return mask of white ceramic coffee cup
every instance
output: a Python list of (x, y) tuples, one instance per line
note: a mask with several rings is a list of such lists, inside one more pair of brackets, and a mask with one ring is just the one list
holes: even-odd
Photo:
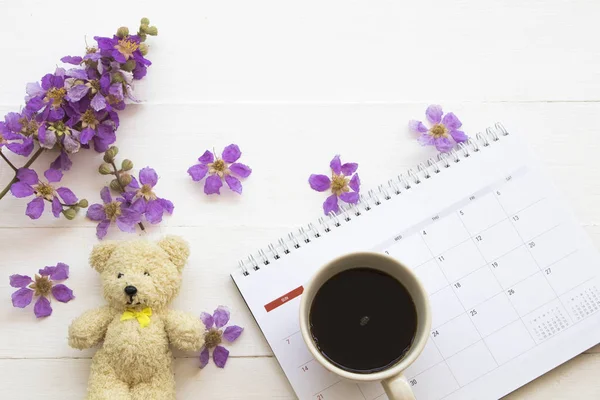
[[(361, 382), (370, 381), (381, 381), (385, 391), (390, 400), (406, 400), (415, 399), (412, 390), (402, 372), (415, 361), (424, 348), (429, 337), (431, 322), (431, 313), (427, 293), (417, 277), (409, 268), (396, 260), (384, 254), (369, 252), (361, 252), (348, 254), (335, 259), (320, 268), (305, 288), (301, 299), (300, 312), (300, 325), (303, 338), (314, 358), (326, 368), (343, 378), (353, 381)], [(412, 345), (404, 357), (395, 364), (382, 371), (368, 374), (353, 373), (342, 369), (327, 360), (317, 348), (310, 333), (309, 316), (312, 303), (316, 294), (323, 284), (335, 275), (345, 270), (365, 267), (376, 269), (386, 273), (397, 279), (408, 291), (416, 307), (417, 315), (417, 330)]]

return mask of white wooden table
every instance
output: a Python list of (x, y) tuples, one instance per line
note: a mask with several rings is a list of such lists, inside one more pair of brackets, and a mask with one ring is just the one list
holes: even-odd
[[(228, 275), (239, 259), (319, 215), (323, 196), (309, 189), (307, 179), (312, 172), (325, 172), (334, 153), (359, 163), (363, 189), (371, 188), (433, 154), (433, 150), (420, 147), (408, 131), (407, 120), (424, 117), (426, 104), (439, 103), (459, 116), (471, 135), (499, 120), (511, 131), (523, 135), (546, 163), (590, 236), (600, 245), (600, 184), (598, 117), (600, 113), (600, 50), (597, 27), (600, 5), (596, 0), (418, 1), (338, 1), (308, 0), (292, 3), (275, 0), (178, 2), (105, 0), (101, 2), (22, 0), (0, 0), (1, 113), (19, 109), (26, 84), (52, 70), (61, 56), (81, 54), (94, 35), (110, 35), (123, 23), (135, 28), (141, 16), (148, 16), (159, 29), (159, 37), (150, 39), (152, 68), (136, 89), (141, 102), (122, 113), (117, 143), (123, 156), (133, 160), (137, 168), (150, 165), (161, 174), (157, 192), (175, 203), (175, 214), (148, 232), (150, 239), (169, 233), (183, 235), (193, 246), (182, 289), (174, 307), (198, 314), (224, 303), (233, 309), (232, 321), (247, 328), (237, 343), (230, 347), (232, 356), (223, 370), (212, 365), (199, 371), (196, 355), (179, 353), (175, 363), (179, 399), (291, 399), (296, 397)], [(93, 351), (80, 352), (67, 347), (67, 324), (84, 311), (103, 303), (98, 277), (86, 261), (95, 242), (95, 225), (81, 216), (71, 222), (46, 215), (35, 222), (24, 216), (25, 202), (8, 196), (0, 204), (0, 399), (82, 399)], [(35, 320), (31, 309), (14, 309), (10, 302), (9, 274), (30, 273), (59, 261), (69, 263), (72, 273), (68, 283), (78, 298), (69, 304), (54, 303), (54, 315), (44, 320)], [(600, 399), (600, 347), (579, 356), (507, 397), (513, 399)], [(207, 147), (219, 149), (230, 143), (240, 144), (244, 161), (254, 169), (241, 197), (224, 190), (222, 197), (206, 197), (185, 171)], [(80, 196), (98, 203), (100, 188), (108, 181), (96, 172), (101, 155), (81, 151), (63, 180)], [(0, 165), (0, 186), (11, 178), (11, 170)], [(47, 154), (35, 164), (41, 172), (52, 157)], [(133, 238), (112, 229), (109, 239)]]

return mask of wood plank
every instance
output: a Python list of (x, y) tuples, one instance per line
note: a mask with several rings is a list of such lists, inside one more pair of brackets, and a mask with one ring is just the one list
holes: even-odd
[[(592, 0), (578, 2), (576, 7), (563, 0), (482, 2), (476, 0), (405, 2), (386, 2), (376, 7), (364, 2), (310, 0), (296, 5), (273, 0), (213, 2), (181, 4), (168, 11), (161, 2), (146, 2), (141, 10), (137, 3), (107, 0), (104, 7), (88, 8), (76, 0), (64, 1), (61, 9), (41, 0), (23, 0), (5, 8), (0, 18), (3, 36), (2, 51), (15, 61), (3, 65), (4, 79), (0, 104), (15, 104), (22, 100), (25, 84), (50, 71), (63, 55), (83, 54), (85, 37), (111, 35), (121, 23), (134, 28), (141, 15), (148, 15), (159, 28), (160, 36), (149, 41), (152, 49), (150, 57), (154, 64), (139, 98), (150, 102), (175, 103), (214, 101), (429, 101), (467, 100), (473, 101), (600, 100), (600, 50), (597, 45), (595, 26), (600, 4)], [(47, 22), (64, 19), (64, 10), (75, 9), (84, 14), (93, 13), (94, 18), (71, 18), (68, 24)], [(41, 37), (61, 39), (42, 46)]]
[[(224, 369), (218, 369), (212, 364), (200, 371), (197, 359), (184, 358), (175, 360), (175, 370), (178, 394), (178, 398), (233, 399), (257, 399), (275, 398), (284, 400), (296, 398), (288, 382), (274, 358), (268, 357), (258, 358), (231, 358)], [(13, 360), (1, 359), (0, 364), (0, 398), (15, 400), (28, 400), (33, 398), (48, 399), (59, 398), (63, 400), (80, 399), (84, 397), (89, 371), (90, 359), (59, 359)], [(504, 399), (511, 400), (534, 400), (559, 399), (572, 400), (595, 399), (600, 398), (600, 385), (595, 384), (597, 372), (600, 367), (600, 354), (584, 354), (562, 365), (509, 395)]]

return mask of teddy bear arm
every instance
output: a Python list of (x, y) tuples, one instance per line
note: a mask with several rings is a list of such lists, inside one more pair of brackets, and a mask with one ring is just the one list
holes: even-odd
[(69, 336), (68, 340), (71, 347), (78, 349), (86, 349), (94, 346), (104, 339), (108, 326), (113, 319), (114, 315), (109, 306), (104, 306), (99, 308), (87, 311), (79, 317), (74, 320), (69, 327)]
[(199, 351), (204, 344), (205, 327), (198, 317), (192, 315), (178, 310), (169, 310), (165, 320), (165, 327), (170, 343), (175, 347), (181, 350), (188, 351)]

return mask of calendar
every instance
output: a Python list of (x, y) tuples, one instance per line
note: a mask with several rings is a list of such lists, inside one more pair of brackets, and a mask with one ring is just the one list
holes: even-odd
[[(388, 254), (412, 269), (422, 282), (429, 296), (432, 310), (432, 325), (429, 339), (422, 355), (404, 372), (418, 400), (498, 399), (600, 342), (600, 258), (596, 248), (565, 205), (547, 175), (514, 134), (510, 134), (499, 124), (447, 153), (425, 162), (363, 196), (360, 203), (308, 225), (273, 243), (242, 261), (232, 277), (254, 316), (299, 399), (332, 400), (387, 400), (380, 383), (357, 383), (344, 380), (327, 370), (314, 360), (303, 341), (299, 326), (299, 305), (304, 287), (319, 267), (342, 254), (359, 251), (374, 251)], [(394, 338), (392, 332), (382, 333), (381, 347)]]

